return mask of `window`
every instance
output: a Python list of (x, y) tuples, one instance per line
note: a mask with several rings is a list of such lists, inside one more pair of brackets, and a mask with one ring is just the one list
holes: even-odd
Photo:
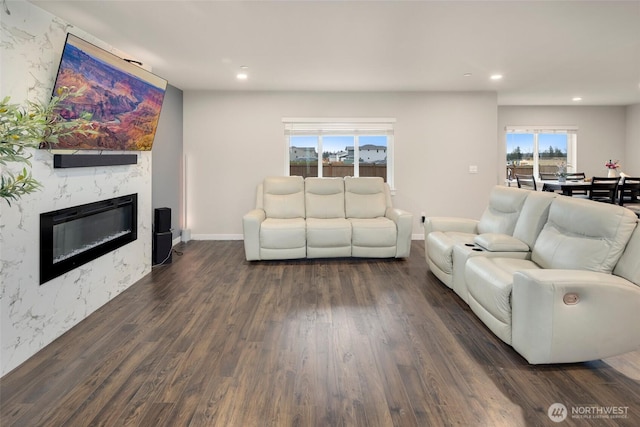
[(382, 177), (393, 190), (393, 125), (396, 119), (309, 119), (283, 118), (286, 143), (286, 175), (329, 177), (358, 176), (362, 177), (377, 176)]
[(568, 172), (577, 172), (577, 127), (530, 127), (506, 127), (506, 178), (515, 179), (515, 174), (532, 175), (536, 177), (555, 175), (562, 164), (566, 165)]

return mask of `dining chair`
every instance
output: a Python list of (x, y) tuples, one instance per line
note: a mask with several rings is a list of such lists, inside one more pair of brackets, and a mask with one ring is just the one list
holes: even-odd
[[(551, 173), (539, 172), (539, 176), (541, 181), (553, 181), (558, 180), (558, 175), (555, 173)], [(543, 184), (543, 191), (545, 191), (544, 182)], [(559, 190), (556, 192), (561, 193)]]
[[(569, 181), (584, 181), (586, 178), (586, 174), (583, 172), (574, 172), (572, 173), (567, 173), (567, 175), (566, 179)], [(585, 190), (574, 190), (574, 195), (588, 195), (588, 192)]]
[(533, 175), (526, 175), (516, 174), (516, 176), (517, 184), (518, 188), (530, 189), (536, 191), (537, 189), (536, 182)]
[(585, 180), (586, 176), (584, 172), (575, 172), (571, 173), (567, 173), (567, 180)]
[(589, 199), (602, 202), (615, 203), (619, 180), (618, 176), (614, 178), (602, 177), (593, 177), (591, 183), (589, 190)]
[(546, 173), (540, 172), (539, 175), (540, 176), (540, 180), (557, 180), (558, 178), (557, 174), (553, 173)]
[(630, 177), (626, 176), (620, 179), (619, 184), (619, 194), (618, 198), (620, 206), (624, 206), (625, 202), (635, 203), (640, 202), (640, 177)]

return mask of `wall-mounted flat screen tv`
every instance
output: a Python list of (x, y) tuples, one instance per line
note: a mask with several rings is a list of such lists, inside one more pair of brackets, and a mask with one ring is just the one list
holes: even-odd
[(67, 87), (81, 95), (65, 97), (59, 104), (59, 114), (67, 120), (75, 119), (85, 113), (91, 113), (92, 128), (97, 132), (84, 135), (74, 135), (62, 138), (54, 148), (67, 149), (112, 150), (133, 150), (146, 151), (151, 150), (159, 119), (167, 83), (167, 81), (111, 53), (97, 47), (71, 34), (68, 34), (62, 55), (53, 93), (58, 94), (58, 88)]

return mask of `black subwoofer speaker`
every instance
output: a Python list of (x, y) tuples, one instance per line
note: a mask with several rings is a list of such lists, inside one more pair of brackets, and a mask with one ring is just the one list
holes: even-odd
[(156, 208), (154, 214), (154, 231), (157, 233), (164, 233), (170, 231), (171, 227), (171, 209), (167, 207), (161, 208)]
[(168, 264), (172, 262), (172, 232), (170, 231), (160, 233), (155, 233), (153, 237), (153, 248), (152, 252), (153, 260), (153, 264)]

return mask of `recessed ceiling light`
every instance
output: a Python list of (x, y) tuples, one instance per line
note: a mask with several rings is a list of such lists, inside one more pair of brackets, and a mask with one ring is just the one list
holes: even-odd
[(239, 80), (247, 80), (248, 78), (248, 67), (246, 66), (241, 66), (240, 69), (241, 70), (237, 73), (236, 78)]
[(472, 73), (466, 73), (462, 75), (465, 77), (471, 77), (472, 75)]
[(503, 76), (502, 74), (494, 74), (490, 76), (490, 79), (493, 80), (500, 80), (504, 77)]
[(574, 98), (573, 96), (572, 101), (577, 102), (582, 101), (583, 98), (578, 96), (575, 97)]

